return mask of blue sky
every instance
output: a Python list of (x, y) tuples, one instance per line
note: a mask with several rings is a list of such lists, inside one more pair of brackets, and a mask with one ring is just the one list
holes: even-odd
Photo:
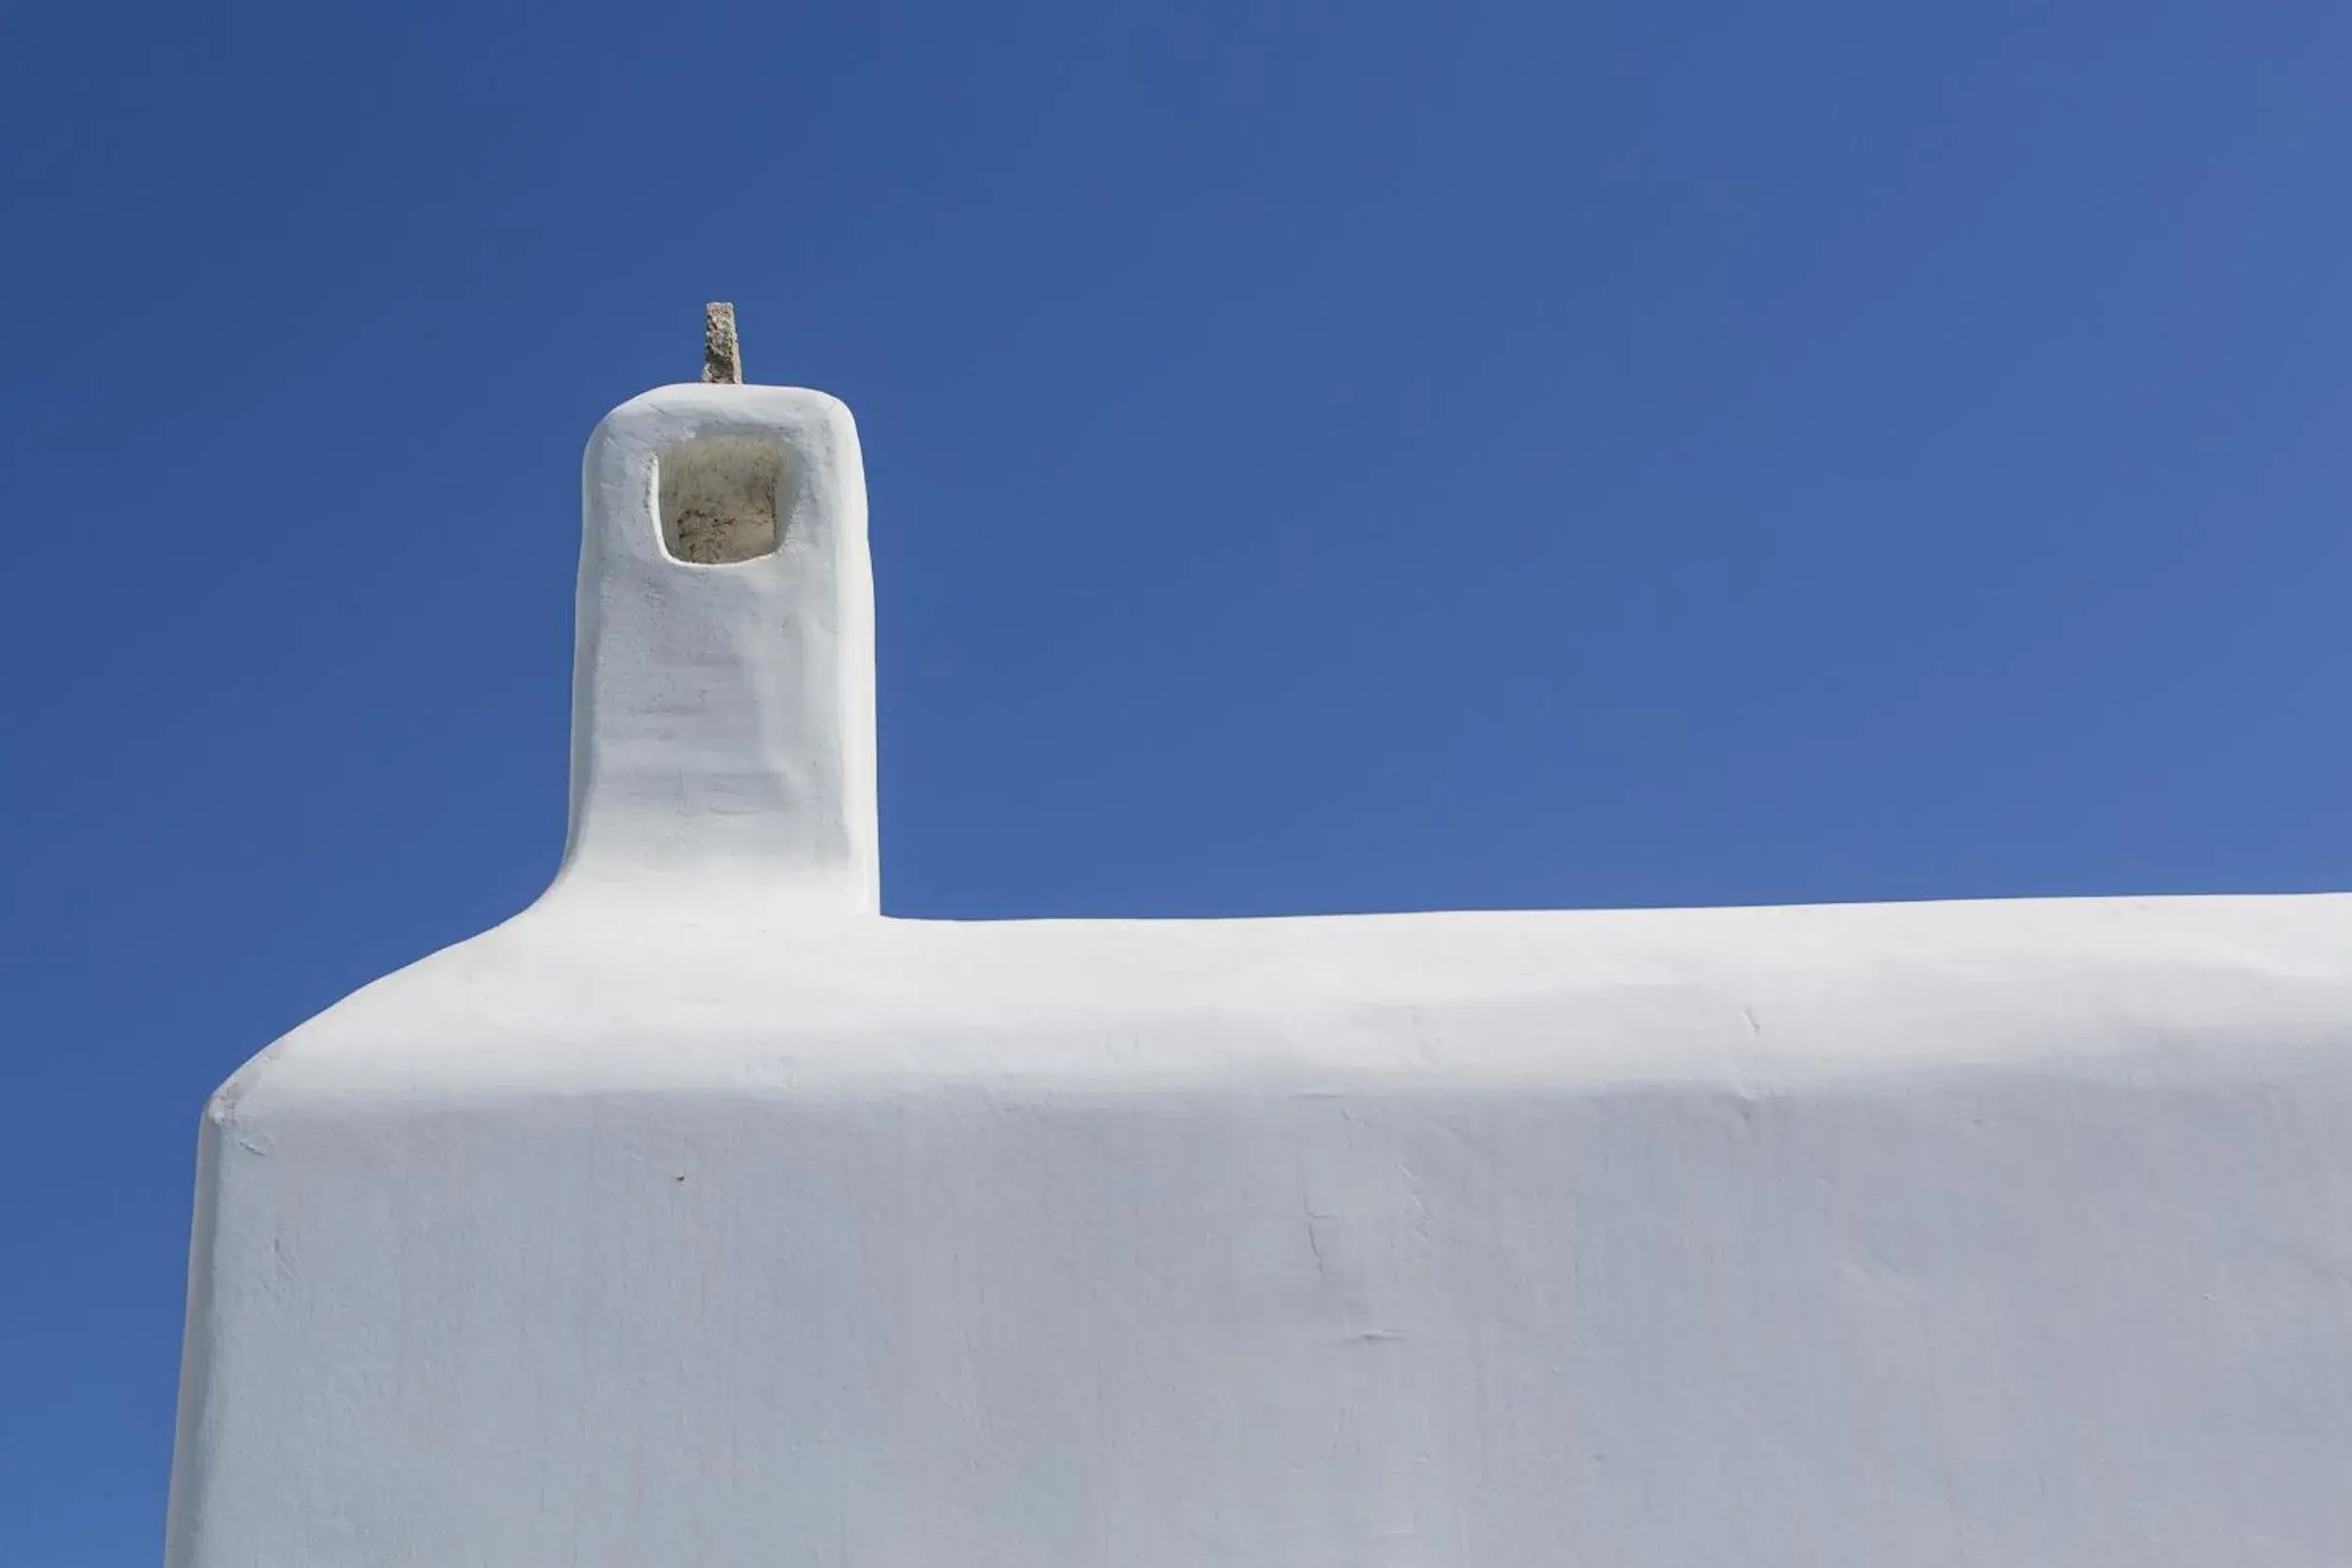
[(902, 915), (1173, 914), (2306, 889), (2352, 886), (2352, 9), (2338, 4), (1392, 3), (454, 7), (16, 5), (0, 12), (0, 421), (8, 482), (0, 648), (0, 977), (12, 1114), (0, 1158), (0, 1562), (151, 1562), (161, 1538), (196, 1113), (237, 1062), (348, 989), (521, 906), (550, 872), (561, 837), (579, 448), (606, 407), (697, 369), (703, 300), (738, 303), (753, 379), (824, 387), (858, 412), (869, 465), (879, 594), (885, 903)]

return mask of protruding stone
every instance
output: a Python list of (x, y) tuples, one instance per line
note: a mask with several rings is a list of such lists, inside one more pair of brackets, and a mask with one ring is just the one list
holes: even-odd
[(704, 383), (736, 385), (743, 383), (741, 357), (733, 305), (725, 302), (711, 302), (706, 306), (706, 330), (705, 361), (702, 376)]

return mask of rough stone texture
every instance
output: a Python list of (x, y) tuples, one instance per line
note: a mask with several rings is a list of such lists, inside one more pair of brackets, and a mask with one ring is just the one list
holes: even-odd
[(728, 564), (751, 560), (775, 551), (780, 541), (778, 498), (785, 455), (776, 441), (756, 436), (714, 436), (680, 444), (659, 457), (659, 502), (664, 547), (675, 561), (697, 564)]
[(707, 304), (705, 361), (702, 379), (705, 383), (740, 385), (744, 380), (739, 341), (732, 304), (723, 302)]

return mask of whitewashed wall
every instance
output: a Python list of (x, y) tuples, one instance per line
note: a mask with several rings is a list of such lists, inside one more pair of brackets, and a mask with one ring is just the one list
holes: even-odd
[[(2352, 1561), (2352, 900), (2332, 896), (1151, 923), (905, 923), (875, 912), (870, 603), (855, 432), (831, 399), (771, 388), (669, 388), (617, 410), (589, 448), (572, 843), (555, 888), (524, 916), (365, 990), (258, 1057), (216, 1097), (205, 1122), (168, 1560), (181, 1568), (1279, 1565), (2334, 1564)], [(786, 454), (781, 549), (729, 566), (670, 561), (654, 514), (660, 455), (699, 436), (763, 434)]]

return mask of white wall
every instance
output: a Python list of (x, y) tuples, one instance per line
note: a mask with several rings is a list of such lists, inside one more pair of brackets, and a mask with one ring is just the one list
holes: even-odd
[[(619, 410), (590, 447), (573, 844), (559, 883), (532, 912), (364, 990), (272, 1048), (222, 1090), (206, 1117), (169, 1560), (184, 1567), (1091, 1564), (2343, 1564), (2352, 1547), (2352, 901), (2339, 896), (1159, 923), (919, 923), (874, 914), (869, 619), (855, 433), (831, 400), (766, 388), (663, 388)], [(712, 430), (774, 432), (802, 487), (777, 557), (687, 567), (660, 554), (651, 476), (665, 444)]]

